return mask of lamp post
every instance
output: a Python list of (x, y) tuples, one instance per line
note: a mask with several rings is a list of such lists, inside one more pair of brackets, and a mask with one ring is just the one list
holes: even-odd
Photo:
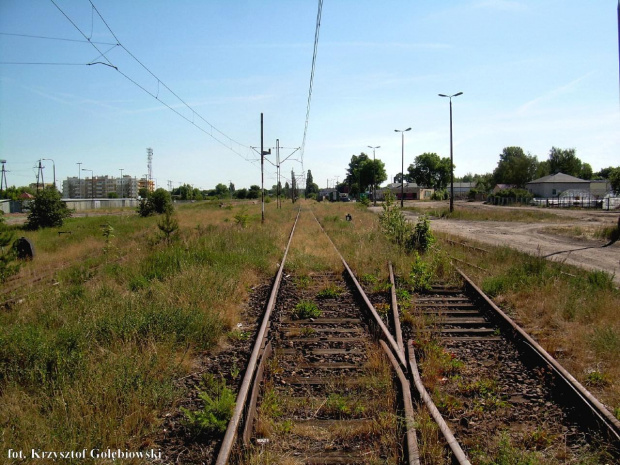
[(49, 159), (43, 158), (42, 160), (52, 161), (53, 165), (53, 181), (54, 187), (56, 190), (56, 184), (55, 167), (55, 163), (53, 159)]
[(93, 170), (83, 168), (82, 171), (90, 171), (91, 175), (91, 198), (94, 202), (94, 177)]
[(404, 208), (404, 132), (410, 131), (412, 127), (410, 127), (404, 130), (399, 130), (395, 129), (394, 131), (396, 132), (400, 132), (401, 134), (401, 148), (402, 146), (401, 153), (401, 209)]
[(82, 162), (78, 162), (75, 164), (78, 164), (78, 187), (79, 191), (78, 198), (82, 198), (81, 179), (81, 168)]
[(379, 147), (381, 146), (372, 147), (374, 146), (369, 146), (367, 147), (373, 149), (373, 202), (375, 207), (376, 205), (376, 183), (375, 168), (376, 170), (375, 163), (375, 149), (381, 148)]
[(121, 199), (124, 198), (123, 181), (123, 173), (124, 169), (119, 169), (121, 174)]
[(459, 92), (453, 95), (437, 94), (441, 97), (449, 98), (450, 116), (450, 159), (451, 163), (450, 172), (451, 170), (450, 179), (450, 212), (453, 212), (454, 191), (453, 172), (453, 142), (452, 119), (452, 105), (451, 101), (452, 97), (462, 96), (463, 92)]

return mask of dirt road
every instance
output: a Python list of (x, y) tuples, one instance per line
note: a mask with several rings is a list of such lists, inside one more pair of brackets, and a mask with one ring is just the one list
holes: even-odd
[[(552, 260), (563, 261), (569, 264), (592, 270), (603, 270), (614, 275), (614, 281), (620, 285), (620, 241), (608, 247), (601, 248), (605, 241), (578, 239), (552, 233), (548, 230), (555, 228), (586, 227), (617, 224), (619, 212), (610, 212), (579, 210), (543, 210), (563, 217), (561, 222), (544, 221), (540, 222), (471, 221), (446, 219), (431, 219), (432, 230), (453, 234), (483, 243), (501, 246), (508, 246), (535, 255), (545, 256)], [(477, 209), (496, 208), (504, 209), (509, 208), (541, 211), (535, 207), (496, 207), (477, 203), (455, 202), (455, 208)], [(422, 204), (427, 208), (439, 208), (447, 206), (447, 201)], [(405, 215), (413, 222), (417, 221), (417, 213), (405, 211)], [(418, 202), (409, 204), (418, 208), (422, 205)], [(370, 207), (378, 213), (382, 207)]]

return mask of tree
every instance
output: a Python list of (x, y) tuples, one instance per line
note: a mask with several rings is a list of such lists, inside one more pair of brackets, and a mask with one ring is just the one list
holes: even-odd
[(610, 171), (610, 172), (608, 176), (611, 186), (612, 189), (615, 195), (620, 195), (620, 167), (618, 167)]
[(228, 187), (229, 193), (230, 191), (231, 197), (235, 192), (235, 185), (231, 182), (230, 182)]
[(283, 192), (284, 198), (289, 198), (290, 196), (290, 191), (291, 189), (288, 182), (285, 182), (284, 189), (283, 187)]
[(107, 197), (107, 198), (112, 199), (120, 198), (116, 192), (108, 192)]
[(493, 173), (487, 173), (480, 175), (476, 174), (474, 177), (474, 182), (476, 182), (476, 189), (483, 192), (489, 192), (493, 189), (494, 185), (493, 180)]
[(306, 180), (305, 197), (308, 198), (312, 196), (314, 194), (315, 198), (319, 191), (319, 188), (317, 184), (313, 182), (313, 179), (311, 171), (312, 170), (308, 170)]
[(235, 193), (235, 197), (238, 199), (246, 199), (248, 194), (248, 192), (246, 188), (241, 188), (243, 189), (236, 190)]
[(359, 193), (367, 191), (369, 187), (373, 185), (373, 179), (378, 186), (387, 179), (384, 163), (378, 159), (374, 160), (370, 159), (368, 155), (362, 152), (359, 156), (353, 155), (348, 167), (345, 182), (349, 187), (349, 192), (353, 195), (359, 195)]
[(229, 189), (228, 188), (225, 184), (219, 183), (215, 186), (215, 195), (221, 198), (226, 197), (228, 197), (229, 193)]
[(446, 188), (450, 181), (451, 166), (449, 157), (441, 158), (435, 153), (423, 153), (415, 158), (414, 163), (408, 167), (409, 176), (420, 186), (441, 190)]
[(602, 169), (598, 172), (594, 175), (602, 179), (609, 179), (611, 172), (620, 167), (615, 168), (611, 166), (608, 167)]
[(259, 198), (261, 191), (260, 186), (256, 185), (251, 185), (247, 195), (248, 200), (249, 199), (255, 199)]
[(31, 229), (35, 230), (40, 228), (51, 227), (59, 227), (63, 225), (65, 218), (71, 217), (72, 213), (70, 209), (67, 208), (66, 203), (62, 201), (60, 193), (54, 188), (47, 188), (39, 191), (29, 205), (30, 209), (26, 225), (27, 229)]
[(526, 155), (523, 151), (521, 147), (512, 146), (504, 148), (496, 168), (493, 173), (493, 179), (495, 184), (507, 184), (514, 185), (518, 187), (524, 187), (526, 183), (534, 179), (538, 165), (538, 161), (536, 156)]
[(33, 189), (27, 186), (23, 186), (19, 187), (12, 186), (4, 189), (0, 195), (1, 199), (19, 200), (22, 194), (27, 193), (31, 195), (35, 195), (36, 193), (35, 189)]
[(593, 177), (593, 171), (591, 165), (588, 163), (582, 163), (580, 174), (578, 177), (585, 180), (591, 180)]
[[(402, 181), (403, 177), (402, 173), (397, 173), (394, 178), (394, 182), (400, 184)], [(404, 175), (405, 182), (413, 182), (413, 180), (409, 174), (408, 173)]]
[(137, 209), (139, 216), (146, 217), (155, 214), (155, 213), (160, 214), (164, 213), (173, 209), (170, 192), (162, 188), (158, 188), (145, 199), (143, 198), (140, 202)]
[(574, 148), (568, 149), (563, 149), (552, 147), (549, 154), (549, 166), (551, 174), (563, 173), (569, 175), (577, 177), (581, 174), (582, 164), (581, 160), (576, 155), (576, 151)]

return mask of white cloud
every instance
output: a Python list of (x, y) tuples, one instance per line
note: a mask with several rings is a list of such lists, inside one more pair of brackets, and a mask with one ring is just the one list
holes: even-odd
[(556, 97), (560, 95), (569, 93), (575, 89), (579, 83), (593, 74), (594, 74), (594, 70), (564, 85), (558, 87), (538, 97), (527, 102), (519, 107), (517, 111), (518, 114), (522, 114), (525, 113), (533, 107), (542, 102), (551, 100)]

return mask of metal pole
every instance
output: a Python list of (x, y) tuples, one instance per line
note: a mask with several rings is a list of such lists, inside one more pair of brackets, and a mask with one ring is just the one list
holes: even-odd
[(376, 182), (375, 163), (375, 148), (373, 148), (373, 201), (375, 207), (376, 205)]
[(401, 209), (404, 208), (404, 154), (404, 132), (401, 132)]
[(263, 224), (265, 219), (264, 214), (264, 163), (263, 140), (263, 113), (261, 113), (261, 194), (262, 204), (261, 217), (261, 221)]
[(82, 198), (81, 179), (81, 166), (82, 162), (78, 162), (75, 164), (78, 164), (78, 187), (79, 191), (78, 198)]
[(119, 169), (121, 173), (121, 198), (124, 198), (123, 179), (123, 173), (124, 169)]
[(277, 208), (281, 208), (280, 203), (280, 168), (279, 147), (279, 139), (276, 139), (276, 156), (277, 178), (276, 193), (277, 195), (276, 200), (276, 204)]
[(453, 159), (453, 143), (452, 120), (452, 103), (450, 97), (450, 105), (449, 103), (450, 109), (450, 160), (451, 164), (450, 171), (451, 174), (450, 179), (451, 190), (450, 195), (450, 207), (449, 209), (452, 214), (454, 207), (454, 192)]

